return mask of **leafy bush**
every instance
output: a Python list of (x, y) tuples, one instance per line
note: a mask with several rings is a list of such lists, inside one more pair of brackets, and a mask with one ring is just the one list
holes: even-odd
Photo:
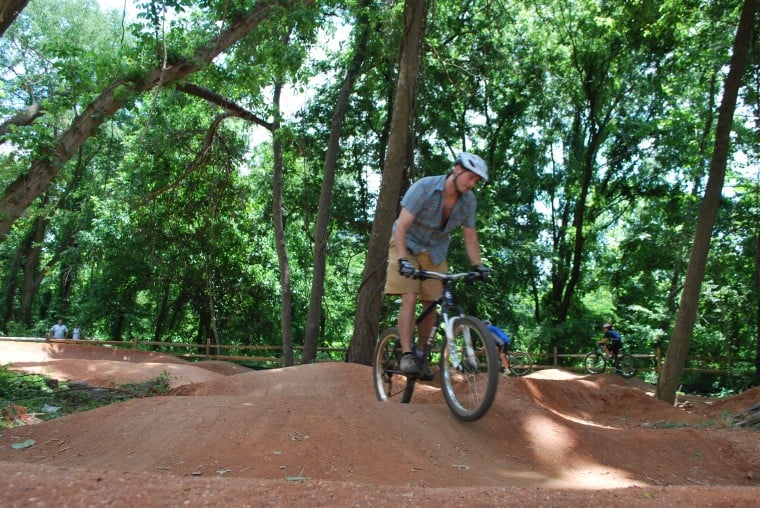
[(170, 390), (170, 375), (166, 370), (154, 379), (143, 383), (118, 385), (107, 387), (99, 387), (80, 382), (63, 382), (38, 374), (28, 374), (11, 370), (4, 366), (0, 367), (0, 429), (35, 423), (133, 398), (167, 394)]

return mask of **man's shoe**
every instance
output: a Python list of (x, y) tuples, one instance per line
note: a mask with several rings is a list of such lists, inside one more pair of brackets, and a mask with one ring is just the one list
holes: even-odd
[(421, 368), (422, 366), (422, 372), (419, 378), (423, 381), (432, 381), (434, 378), (434, 374), (431, 367), (427, 362), (423, 362)]
[(416, 356), (412, 353), (404, 353), (401, 357), (399, 368), (400, 371), (405, 374), (418, 374), (420, 371), (417, 361)]

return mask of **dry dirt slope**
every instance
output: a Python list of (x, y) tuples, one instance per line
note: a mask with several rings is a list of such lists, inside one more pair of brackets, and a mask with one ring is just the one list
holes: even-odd
[[(760, 388), (709, 405), (693, 403), (689, 412), (652, 399), (644, 382), (611, 376), (579, 376), (556, 370), (543, 371), (521, 379), (503, 379), (493, 408), (483, 419), (467, 424), (453, 418), (435, 385), (420, 386), (411, 405), (381, 404), (374, 399), (369, 367), (336, 363), (255, 372), (221, 362), (188, 363), (170, 356), (76, 345), (8, 343), (0, 340), (0, 361), (23, 369), (48, 372), (59, 378), (105, 383), (147, 380), (164, 371), (171, 373), (176, 395), (131, 401), (35, 425), (5, 431), (0, 439), (1, 504), (47, 506), (109, 504), (116, 506), (243, 505), (442, 505), (446, 506), (503, 504), (508, 498), (545, 506), (583, 506), (597, 502), (622, 506), (652, 506), (686, 502), (698, 506), (748, 506), (760, 500), (760, 432), (731, 429), (721, 423), (725, 416), (760, 400)], [(11, 445), (31, 438), (36, 444), (20, 451)]]

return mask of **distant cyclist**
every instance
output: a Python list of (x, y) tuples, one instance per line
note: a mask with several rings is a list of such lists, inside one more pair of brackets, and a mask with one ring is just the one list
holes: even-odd
[(511, 343), (511, 339), (505, 332), (495, 325), (486, 322), (495, 344), (497, 348), (502, 367), (504, 368), (505, 376), (509, 370), (509, 363), (505, 353)]
[(618, 352), (622, 347), (622, 340), (620, 334), (613, 329), (613, 325), (609, 322), (606, 322), (603, 326), (605, 332), (603, 338), (597, 343), (603, 346), (609, 360), (614, 360), (616, 357)]

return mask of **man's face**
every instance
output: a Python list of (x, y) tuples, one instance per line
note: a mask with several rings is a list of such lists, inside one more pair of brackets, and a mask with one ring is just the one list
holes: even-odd
[(460, 165), (456, 167), (460, 169), (455, 180), (455, 184), (459, 192), (463, 194), (473, 189), (481, 179), (479, 176), (472, 172), (461, 167)]

